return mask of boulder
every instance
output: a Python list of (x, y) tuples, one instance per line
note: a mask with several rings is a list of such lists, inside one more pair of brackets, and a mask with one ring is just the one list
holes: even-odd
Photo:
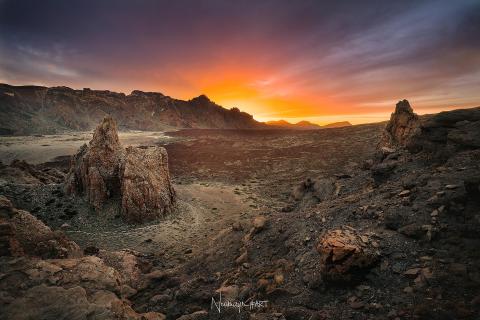
[(120, 272), (123, 278), (123, 281), (133, 288), (137, 287), (139, 283), (140, 277), (142, 273), (140, 269), (139, 262), (136, 256), (131, 252), (127, 250), (111, 251), (99, 250), (98, 256), (103, 260), (106, 265), (116, 269)]
[(382, 162), (374, 165), (370, 168), (372, 177), (373, 178), (376, 185), (378, 185), (387, 181), (394, 172), (397, 167), (397, 163), (392, 161), (385, 161), (387, 162)]
[(369, 237), (365, 235), (360, 235), (355, 231), (347, 229), (337, 229), (325, 233), (321, 238), (317, 246), (317, 250), (320, 254), (320, 270), (325, 279), (332, 281), (349, 281), (374, 265), (377, 261), (379, 254), (373, 245), (373, 243)]
[(66, 193), (84, 196), (98, 213), (110, 212), (107, 208), (113, 207), (113, 211), (118, 211), (127, 222), (141, 222), (151, 220), (171, 212), (175, 201), (175, 193), (170, 181), (168, 166), (168, 157), (165, 149), (160, 147), (138, 148), (129, 147), (125, 150), (121, 145), (118, 136), (116, 122), (110, 117), (106, 117), (96, 129), (93, 137), (88, 146), (84, 144), (73, 158), (70, 171), (65, 184)]
[(321, 178), (314, 180), (308, 178), (294, 189), (292, 193), (293, 199), (297, 201), (303, 200), (311, 202), (320, 202), (332, 199), (338, 195), (340, 190), (340, 186), (334, 178)]

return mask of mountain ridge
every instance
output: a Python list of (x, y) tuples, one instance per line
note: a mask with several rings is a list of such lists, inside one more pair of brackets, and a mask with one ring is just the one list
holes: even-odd
[(276, 120), (264, 122), (268, 125), (274, 127), (279, 127), (298, 130), (311, 130), (327, 128), (335, 128), (349, 126), (353, 125), (347, 121), (336, 122), (327, 124), (322, 126), (305, 120), (300, 121), (296, 123), (291, 123), (285, 120), (281, 119), (282, 120)]
[(0, 134), (6, 135), (37, 134), (50, 134), (74, 130), (79, 131), (92, 130), (99, 121), (109, 114), (117, 120), (121, 129), (144, 130), (155, 131), (174, 128), (198, 128), (243, 129), (266, 128), (266, 125), (253, 119), (253, 116), (236, 108), (226, 109), (210, 100), (207, 96), (203, 94), (188, 100), (176, 99), (159, 92), (146, 92), (134, 89), (130, 94), (121, 93), (108, 90), (74, 89), (63, 86), (50, 87), (31, 85), (15, 86), (7, 84), (0, 84)]

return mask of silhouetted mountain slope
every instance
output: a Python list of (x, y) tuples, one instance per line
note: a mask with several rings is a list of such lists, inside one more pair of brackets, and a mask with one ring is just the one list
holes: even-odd
[(203, 95), (187, 101), (175, 99), (157, 92), (144, 92), (136, 90), (128, 95), (116, 92), (85, 89), (81, 90), (76, 90), (66, 87), (14, 86), (0, 83), (0, 134), (41, 134), (54, 133), (66, 130), (91, 130), (105, 115), (110, 115), (117, 120), (121, 129), (150, 130), (160, 130), (171, 127), (184, 128), (211, 128), (234, 129), (257, 128), (266, 126), (254, 120), (252, 116), (235, 108), (228, 110), (216, 104)]

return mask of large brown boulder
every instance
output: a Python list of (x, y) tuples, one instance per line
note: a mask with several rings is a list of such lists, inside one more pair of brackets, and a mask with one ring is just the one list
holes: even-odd
[(85, 196), (88, 201), (98, 213), (110, 212), (107, 207), (120, 212), (125, 220), (131, 222), (140, 222), (150, 220), (171, 212), (175, 199), (175, 194), (170, 182), (168, 167), (168, 157), (165, 149), (160, 147), (140, 148), (129, 147), (125, 150), (120, 143), (118, 136), (116, 122), (110, 117), (106, 117), (96, 129), (93, 138), (88, 145), (82, 146), (77, 154), (73, 157), (71, 168), (66, 181), (66, 193)]
[(400, 146), (405, 147), (408, 143), (412, 135), (418, 130), (419, 124), (419, 117), (414, 113), (412, 108), (407, 100), (401, 100), (396, 105), (395, 112), (391, 114), (391, 117), (384, 131), (380, 144), (381, 147), (393, 147)]
[(379, 255), (372, 240), (367, 235), (360, 235), (355, 231), (347, 229), (339, 229), (326, 232), (321, 238), (317, 246), (317, 250), (320, 254), (320, 269), (322, 274), (326, 280), (337, 281), (347, 281), (351, 280), (362, 272), (373, 266), (377, 260)]

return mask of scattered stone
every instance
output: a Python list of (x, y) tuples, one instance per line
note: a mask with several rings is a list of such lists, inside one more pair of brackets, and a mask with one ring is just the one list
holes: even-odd
[(235, 261), (237, 264), (242, 264), (248, 261), (248, 255), (246, 250), (245, 252), (240, 255)]
[(377, 261), (379, 256), (377, 251), (372, 245), (370, 241), (366, 243), (362, 240), (361, 236), (352, 230), (344, 230), (338, 229), (326, 233), (320, 240), (318, 244), (317, 249), (321, 256), (320, 265), (320, 270), (327, 280), (351, 280), (354, 275), (359, 271), (366, 270), (374, 265)]
[(266, 224), (267, 220), (264, 216), (258, 216), (254, 218), (253, 223), (253, 227), (254, 227), (256, 232), (258, 232), (264, 229)]
[(404, 276), (405, 274), (406, 276), (415, 278), (421, 271), (423, 269), (419, 268), (412, 268), (407, 270), (404, 272)]
[(398, 229), (398, 233), (399, 232), (404, 235), (412, 238), (419, 239), (425, 236), (425, 232), (421, 224), (415, 223), (413, 223), (402, 227)]
[(394, 172), (397, 167), (397, 163), (393, 162), (382, 162), (372, 167), (371, 170), (372, 177), (377, 185), (386, 182), (388, 179)]
[(169, 295), (163, 294), (157, 294), (159, 295), (155, 295), (151, 298), (150, 299), (151, 302), (155, 304), (161, 304), (167, 302), (171, 300), (171, 297)]
[(60, 227), (60, 229), (65, 230), (67, 230), (71, 228), (71, 225), (67, 223), (63, 223)]
[(87, 246), (84, 250), (84, 254), (87, 255), (94, 256), (98, 254), (100, 250), (98, 250), (100, 249), (94, 246)]
[(207, 320), (209, 316), (207, 311), (203, 310), (199, 311), (197, 311), (193, 313), (181, 316), (175, 320)]
[(458, 188), (458, 185), (453, 184), (449, 184), (445, 186), (445, 189), (450, 190), (452, 190)]
[(403, 292), (408, 293), (413, 293), (413, 288), (409, 286), (408, 286), (404, 288), (403, 291)]
[(309, 202), (311, 201), (316, 202), (320, 202), (328, 200), (335, 198), (339, 194), (340, 190), (340, 186), (335, 179), (331, 178), (323, 178), (315, 180), (309, 178), (296, 187), (292, 193), (293, 199), (297, 201), (303, 200)]
[(364, 307), (365, 306), (364, 302), (361, 301), (355, 296), (348, 298), (348, 303), (351, 308), (354, 309), (360, 309)]

